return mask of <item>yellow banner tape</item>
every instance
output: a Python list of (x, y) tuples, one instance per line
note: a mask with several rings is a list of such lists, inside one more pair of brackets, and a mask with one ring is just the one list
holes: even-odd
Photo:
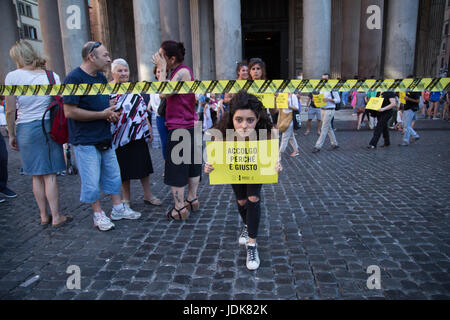
[(379, 92), (384, 91), (400, 92), (417, 91), (450, 91), (450, 78), (420, 78), (418, 79), (382, 79), (378, 80), (372, 79), (360, 81), (355, 80), (240, 80), (194, 81), (168, 82), (151, 82), (92, 84), (33, 85), (0, 85), (0, 95), (8, 96), (31, 95), (102, 95), (136, 93), (179, 94), (199, 93), (203, 94), (210, 93), (216, 94), (225, 93), (236, 93), (242, 90), (252, 93), (301, 93), (338, 91), (342, 92), (347, 91)]

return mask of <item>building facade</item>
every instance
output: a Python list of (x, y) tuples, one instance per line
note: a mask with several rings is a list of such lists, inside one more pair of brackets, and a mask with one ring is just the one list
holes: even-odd
[(41, 29), (38, 8), (38, 1), (34, 0), (11, 0), (15, 6), (17, 13), (17, 20), (19, 31), (19, 37), (30, 42), (35, 49), (43, 55), (43, 46)]
[[(447, 0), (208, 0), (38, 0), (44, 54), (50, 59), (53, 69), (63, 75), (81, 63), (81, 47), (87, 40), (101, 41), (111, 53), (112, 58), (124, 58), (129, 62), (133, 81), (142, 80), (154, 80), (151, 58), (164, 40), (182, 41), (187, 49), (185, 63), (193, 68), (196, 80), (235, 79), (236, 62), (256, 57), (263, 59), (266, 63), (268, 77), (272, 79), (302, 78), (317, 78), (326, 71), (334, 78), (374, 77), (379, 78), (401, 78), (413, 74), (419, 77), (434, 77), (438, 75), (443, 61), (448, 66), (448, 49), (444, 58), (444, 48), (448, 48), (448, 23), (449, 17)], [(17, 9), (17, 3), (29, 4), (36, 1), (14, 0)], [(0, 24), (11, 23), (7, 19)], [(38, 41), (40, 31), (36, 30)]]
[(449, 32), (450, 24), (450, 0), (446, 0), (445, 17), (442, 30), (442, 37), (441, 44), (440, 48), (441, 48), (437, 63), (439, 70), (439, 75), (444, 76), (448, 75), (448, 67), (450, 63), (450, 30)]

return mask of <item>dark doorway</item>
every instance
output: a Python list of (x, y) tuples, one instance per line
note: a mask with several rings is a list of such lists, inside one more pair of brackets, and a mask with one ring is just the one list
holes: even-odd
[(289, 33), (288, 28), (289, 24), (288, 11), (288, 0), (280, 0), (276, 1), (270, 0), (241, 0), (241, 11), (242, 9), (241, 19), (243, 35), (243, 56), (247, 61), (251, 58), (257, 57), (262, 59), (265, 62), (268, 79), (288, 79), (288, 37)]
[(244, 51), (247, 62), (251, 58), (261, 58), (266, 63), (267, 75), (268, 79), (279, 79), (281, 75), (280, 64), (281, 59), (280, 52), (281, 54), (280, 45), (280, 32), (249, 32), (244, 34)]

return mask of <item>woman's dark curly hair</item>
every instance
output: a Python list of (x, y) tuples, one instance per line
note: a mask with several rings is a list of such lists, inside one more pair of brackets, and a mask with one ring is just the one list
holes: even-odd
[(169, 41), (164, 41), (161, 45), (161, 47), (164, 51), (168, 58), (175, 56), (176, 60), (176, 62), (181, 63), (184, 61), (186, 51), (183, 43), (181, 42), (172, 41), (168, 40)]
[(262, 103), (255, 95), (249, 94), (246, 91), (242, 90), (234, 95), (230, 103), (230, 111), (225, 113), (222, 119), (214, 128), (220, 131), (225, 138), (226, 134), (226, 129), (234, 129), (233, 120), (234, 115), (237, 110), (250, 110), (254, 112), (258, 119), (255, 129), (258, 136), (259, 134), (259, 130), (264, 129), (268, 130), (268, 136), (270, 136), (270, 132), (273, 127), (273, 123), (268, 116), (267, 112)]

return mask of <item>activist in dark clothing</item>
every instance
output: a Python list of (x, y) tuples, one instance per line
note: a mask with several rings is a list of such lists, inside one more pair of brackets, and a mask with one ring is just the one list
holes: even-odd
[(378, 122), (376, 127), (374, 131), (373, 137), (369, 144), (368, 149), (375, 149), (380, 138), (383, 134), (384, 144), (382, 147), (386, 147), (390, 145), (390, 140), (389, 136), (388, 123), (389, 119), (391, 118), (393, 113), (392, 108), (396, 107), (396, 100), (394, 92), (382, 92), (379, 96), (383, 98), (383, 102), (382, 107), (378, 110), (377, 114), (377, 118)]
[[(241, 91), (232, 98), (230, 106), (230, 111), (226, 113), (223, 118), (215, 127), (222, 135), (222, 137), (226, 137), (227, 130), (234, 132), (240, 137), (244, 139), (259, 139), (260, 130), (266, 130), (268, 139), (274, 138), (271, 132), (273, 125), (268, 115), (261, 102), (254, 96)], [(260, 193), (262, 185), (240, 184), (232, 186), (235, 193), (239, 212), (244, 223), (244, 227), (239, 238), (239, 244), (247, 244), (247, 268), (250, 270), (256, 270), (259, 266), (260, 262), (258, 252), (256, 246), (256, 241), (260, 219), (261, 212), (260, 203)], [(203, 171), (208, 174), (214, 170), (213, 166), (207, 162)], [(280, 173), (282, 169), (279, 160), (276, 165), (276, 171)], [(232, 139), (236, 137), (234, 134)]]

